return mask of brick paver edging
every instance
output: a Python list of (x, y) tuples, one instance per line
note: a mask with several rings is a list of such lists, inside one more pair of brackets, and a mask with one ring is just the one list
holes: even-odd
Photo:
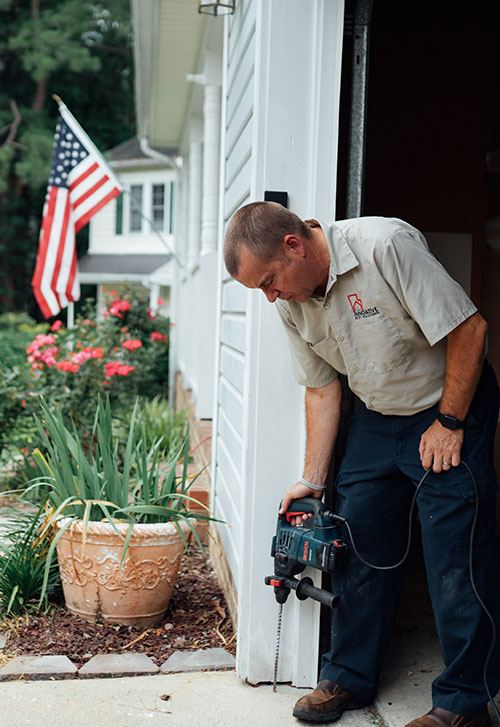
[(61, 655), (35, 656), (29, 655), (17, 656), (0, 669), (0, 681), (25, 680), (47, 680), (105, 678), (175, 673), (182, 672), (231, 670), (235, 668), (235, 658), (223, 648), (210, 648), (193, 651), (175, 651), (159, 668), (148, 655), (141, 653), (111, 654), (102, 654), (94, 656), (79, 669), (71, 661), (67, 656)]

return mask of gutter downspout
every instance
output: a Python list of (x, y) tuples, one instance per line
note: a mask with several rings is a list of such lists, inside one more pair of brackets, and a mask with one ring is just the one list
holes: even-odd
[(366, 121), (370, 26), (374, 0), (356, 0), (353, 24), (353, 47), (351, 93), (351, 104), (348, 167), (347, 194), (346, 212), (348, 218), (358, 217), (362, 214), (363, 200), (363, 189), (366, 141)]
[(173, 169), (177, 170), (178, 166), (174, 158), (171, 157), (151, 148), (149, 145), (147, 138), (143, 136), (139, 138), (139, 142), (141, 151), (147, 156), (151, 158), (157, 159), (171, 165)]

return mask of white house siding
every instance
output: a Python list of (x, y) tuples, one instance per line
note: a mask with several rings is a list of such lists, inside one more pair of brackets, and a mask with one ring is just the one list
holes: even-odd
[[(264, 576), (272, 571), (270, 549), (279, 503), (284, 491), (301, 477), (304, 443), (303, 390), (293, 383), (286, 340), (275, 311), (259, 291), (248, 291), (227, 277), (220, 252), (219, 344), (214, 456), (214, 504), (216, 515), (227, 522), (219, 530), (238, 591), (239, 620), (237, 667), (239, 675), (253, 683), (272, 679), (277, 606), (271, 589), (264, 586)], [(232, 214), (244, 203), (264, 199), (265, 190), (288, 191), (290, 208), (303, 217), (334, 218), (338, 110), (343, 20), (343, 0), (238, 0), (235, 15), (226, 19), (224, 103), (224, 197), (222, 205), (222, 234)], [(309, 601), (300, 605), (292, 595), (285, 606), (279, 679), (304, 687), (316, 683), (319, 608)]]
[[(222, 274), (219, 363), (218, 378), (217, 449), (214, 480), (216, 484), (214, 505), (217, 515), (229, 525), (220, 529), (221, 538), (234, 580), (237, 584), (240, 577), (241, 551), (242, 478), (244, 471), (244, 407), (246, 360), (246, 316), (248, 297), (247, 290), (231, 279), (224, 270)], [(257, 3), (252, 0), (240, 0), (235, 15), (228, 18), (225, 59), (225, 84), (223, 100), (225, 104), (224, 165), (224, 193), (223, 208), (224, 228), (235, 210), (251, 198), (251, 188), (256, 32), (256, 19)]]

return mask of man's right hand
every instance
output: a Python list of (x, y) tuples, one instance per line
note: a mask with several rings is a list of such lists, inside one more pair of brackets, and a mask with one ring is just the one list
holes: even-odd
[[(295, 499), (306, 497), (314, 497), (320, 499), (324, 493), (312, 489), (308, 487), (301, 482), (300, 481), (286, 492), (283, 498), (281, 508), (278, 514), (284, 514), (289, 508), (291, 502)], [(300, 525), (313, 515), (311, 513), (306, 513), (302, 516), (298, 516), (291, 519), (291, 525)]]

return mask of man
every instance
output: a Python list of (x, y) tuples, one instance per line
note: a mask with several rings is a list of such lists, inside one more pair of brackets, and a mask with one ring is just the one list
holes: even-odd
[[(339, 425), (341, 392), (338, 374), (344, 374), (362, 403), (351, 419), (347, 447), (336, 483), (337, 512), (349, 522), (358, 552), (373, 565), (391, 566), (404, 554), (408, 533), (408, 514), (415, 487), (430, 468), (417, 499), (429, 588), (446, 669), (433, 683), (431, 711), (406, 727), (489, 727), (488, 690), (493, 696), (500, 686), (500, 647), (496, 644), (489, 658), (486, 689), (482, 673), (492, 641), (492, 626), (472, 588), (469, 565), (469, 544), (477, 504), (478, 510), (472, 558), (474, 584), (496, 623), (500, 622), (500, 601), (495, 518), (496, 477), (493, 467), (493, 440), (498, 419), (498, 384), (485, 355), (487, 325), (469, 298), (432, 255), (424, 238), (414, 227), (398, 219), (359, 218), (326, 225), (314, 220), (304, 221), (277, 203), (259, 202), (240, 208), (229, 223), (225, 241), (225, 262), (229, 273), (244, 286), (261, 289), (270, 302), (275, 302), (289, 340), (295, 377), (305, 388), (307, 442), (303, 476), (283, 497), (282, 512), (294, 498), (309, 496), (321, 497)], [(373, 701), (402, 583), (402, 568), (379, 570), (369, 567), (352, 553), (345, 573), (335, 577), (335, 588), (342, 601), (333, 616), (331, 650), (323, 656), (318, 687), (294, 706), (294, 717), (315, 722), (334, 721), (347, 709), (356, 709)], [(474, 474), (476, 485), (461, 462), (462, 457)]]

